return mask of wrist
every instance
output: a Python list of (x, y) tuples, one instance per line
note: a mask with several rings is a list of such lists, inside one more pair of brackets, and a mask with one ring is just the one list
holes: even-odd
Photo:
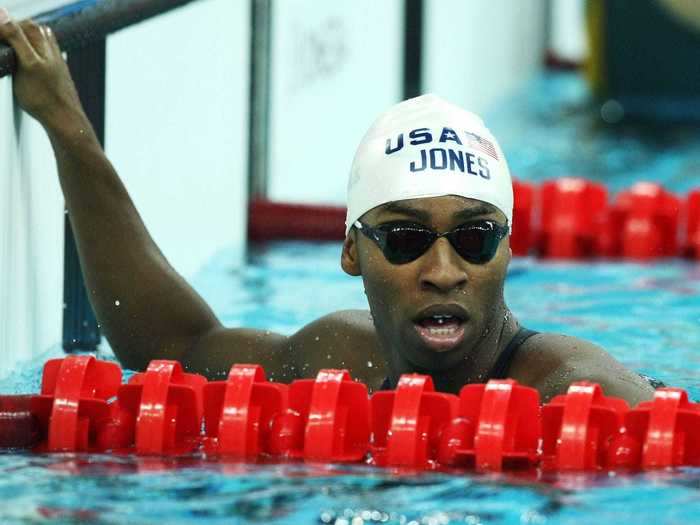
[(65, 109), (54, 113), (41, 120), (43, 125), (52, 142), (73, 142), (84, 139), (97, 140), (92, 126), (89, 120), (82, 110), (71, 110)]

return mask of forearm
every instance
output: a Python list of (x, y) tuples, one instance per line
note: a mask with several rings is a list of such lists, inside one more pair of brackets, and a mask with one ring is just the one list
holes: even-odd
[(189, 285), (170, 266), (150, 236), (118, 175), (106, 157), (88, 121), (79, 110), (60, 118), (60, 124), (45, 124), (55, 153), (61, 183), (83, 270), (90, 299), (102, 329), (119, 359), (128, 368), (142, 368), (153, 358), (179, 358), (204, 334), (219, 324), (209, 308)]

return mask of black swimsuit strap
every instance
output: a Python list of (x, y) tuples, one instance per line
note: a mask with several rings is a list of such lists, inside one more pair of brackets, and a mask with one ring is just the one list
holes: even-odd
[(489, 375), (489, 379), (502, 379), (506, 378), (511, 364), (517, 352), (524, 342), (531, 337), (538, 334), (539, 332), (520, 327), (519, 329), (499, 356)]
[[(489, 379), (502, 379), (507, 377), (507, 373), (510, 367), (511, 362), (521, 345), (529, 338), (539, 333), (539, 332), (521, 327), (516, 333), (503, 351), (499, 356), (489, 376)], [(391, 383), (390, 378), (386, 376), (379, 390), (391, 390), (395, 387)]]

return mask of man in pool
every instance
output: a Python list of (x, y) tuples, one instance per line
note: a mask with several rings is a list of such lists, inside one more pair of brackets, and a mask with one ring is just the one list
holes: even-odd
[(650, 398), (654, 390), (648, 383), (590, 342), (557, 334), (532, 332), (521, 327), (504, 302), (503, 288), (511, 253), (509, 245), (513, 198), (510, 175), (500, 147), (479, 118), (434, 96), (424, 96), (393, 106), (377, 120), (360, 144), (352, 167), (348, 189), (347, 235), (342, 248), (341, 265), (346, 274), (362, 277), (370, 310), (334, 312), (304, 327), (289, 337), (264, 331), (224, 328), (204, 301), (167, 262), (148, 233), (116, 172), (108, 161), (84, 113), (53, 33), (31, 22), (14, 22), (0, 9), (0, 37), (14, 48), (19, 60), (13, 84), (18, 103), (44, 126), (54, 150), (60, 179), (91, 299), (102, 329), (123, 366), (141, 370), (153, 359), (177, 359), (189, 370), (215, 378), (224, 377), (233, 363), (260, 363), (274, 380), (285, 381), (312, 376), (321, 368), (346, 368), (373, 390), (394, 386), (401, 374), (415, 372), (431, 375), (439, 391), (458, 392), (463, 385), (506, 376), (538, 389), (545, 401), (566, 390), (573, 381), (590, 380), (601, 384), (605, 392), (635, 403)]

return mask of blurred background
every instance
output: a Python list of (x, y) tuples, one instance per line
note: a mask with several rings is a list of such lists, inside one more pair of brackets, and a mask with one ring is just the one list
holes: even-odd
[[(105, 146), (157, 243), (175, 268), (188, 278), (224, 248), (232, 266), (243, 264), (248, 240), (249, 201), (343, 206), (347, 175), (357, 143), (378, 113), (402, 99), (431, 91), (482, 115), (502, 146), (518, 180), (537, 182), (565, 176), (581, 176), (601, 183), (616, 192), (639, 180), (655, 181), (681, 194), (698, 185), (700, 173), (700, 3), (690, 0), (337, 0), (197, 0), (98, 38), (104, 48), (97, 61), (71, 64), (87, 85), (102, 84), (92, 99), (103, 114)], [(10, 76), (0, 79), (0, 325), (0, 373), (62, 339), (68, 347), (82, 336), (66, 332), (67, 322), (87, 326), (95, 321), (67, 299), (63, 259), (69, 257), (62, 201), (49, 144), (41, 128), (14, 106)], [(119, 1), (5, 0), (4, 5), (17, 19), (52, 11), (51, 20), (79, 16), (84, 9), (112, 9)], [(150, 2), (122, 1), (136, 9)]]

